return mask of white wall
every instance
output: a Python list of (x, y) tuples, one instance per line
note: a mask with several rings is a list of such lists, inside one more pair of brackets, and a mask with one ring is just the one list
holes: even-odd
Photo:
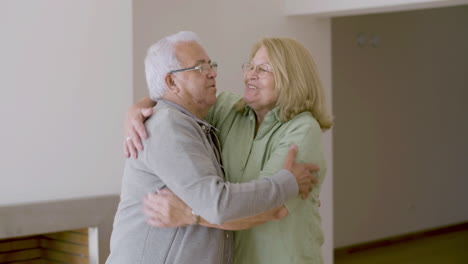
[[(140, 98), (146, 94), (146, 84), (144, 78), (143, 60), (148, 47), (159, 39), (169, 34), (182, 30), (191, 30), (197, 32), (203, 40), (205, 47), (213, 60), (218, 61), (219, 65), (218, 85), (221, 89), (242, 92), (241, 70), (240, 65), (247, 60), (251, 47), (256, 40), (263, 36), (287, 36), (296, 38), (310, 50), (318, 65), (319, 71), (329, 100), (331, 103), (331, 54), (330, 19), (316, 20), (309, 18), (288, 18), (283, 15), (282, 0), (266, 0), (250, 1), (246, 0), (232, 1), (162, 1), (142, 0), (134, 2), (134, 75), (135, 99)], [(328, 164), (328, 172), (321, 196), (322, 204), (321, 210), (326, 238), (326, 242), (323, 248), (324, 252), (325, 263), (333, 263), (333, 218), (331, 140), (331, 132), (327, 132), (324, 136), (324, 143)]]
[(300, 15), (329, 16), (338, 16), (364, 14), (411, 10), (416, 9), (430, 8), (451, 6), (463, 4), (467, 4), (468, 0), (330, 0), (326, 1), (320, 0), (284, 0), (285, 13), (289, 15)]
[(131, 0), (88, 0), (72, 1), (52, 0), (30, 1), (2, 0), (0, 6), (0, 118), (1, 122), (0, 137), (0, 205), (118, 193), (122, 174), (123, 160), (121, 144), (123, 136), (123, 116), (132, 99), (132, 69)]

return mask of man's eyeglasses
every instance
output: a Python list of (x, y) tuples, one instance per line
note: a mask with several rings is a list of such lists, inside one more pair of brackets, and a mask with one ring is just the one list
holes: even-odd
[(242, 65), (242, 69), (244, 73), (250, 72), (251, 71), (255, 71), (256, 73), (259, 77), (260, 78), (266, 77), (268, 73), (273, 72), (273, 71), (270, 65), (266, 64), (260, 64), (256, 65), (249, 63), (243, 63)]
[(201, 74), (206, 73), (212, 70), (215, 72), (217, 72), (217, 68), (218, 66), (217, 62), (210, 62), (212, 63), (207, 63), (201, 64), (197, 66), (193, 67), (180, 69), (174, 70), (168, 72), (169, 74), (178, 72), (189, 71), (198, 70)]

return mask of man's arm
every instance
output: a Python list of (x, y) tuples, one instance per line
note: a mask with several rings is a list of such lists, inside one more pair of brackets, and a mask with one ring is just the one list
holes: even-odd
[(294, 168), (290, 170), (282, 169), (274, 176), (245, 183), (234, 183), (224, 182), (214, 162), (211, 147), (206, 145), (206, 136), (197, 123), (189, 117), (174, 111), (162, 111), (168, 109), (162, 109), (146, 124), (151, 135), (146, 141), (147, 145), (139, 158), (146, 163), (149, 169), (161, 179), (169, 188), (198, 214), (202, 216), (211, 223), (220, 224), (227, 221), (251, 216), (269, 210), (282, 204), (288, 199), (297, 195), (299, 186), (312, 186), (312, 178), (309, 172), (310, 166), (301, 166), (299, 173), (293, 174)]
[[(147, 217), (149, 224), (158, 227), (178, 227), (193, 224), (198, 224), (197, 216), (195, 216), (191, 208), (168, 189), (161, 189), (156, 193), (148, 194), (144, 201), (144, 212)], [(257, 215), (236, 220), (226, 222), (222, 224), (212, 224), (208, 221), (202, 218), (199, 224), (210, 227), (228, 230), (239, 230), (248, 229), (271, 220), (280, 220), (289, 213), (285, 206), (280, 206)], [(283, 168), (289, 169), (295, 173), (299, 173), (297, 170), (303, 168), (301, 164), (297, 164), (295, 161), (297, 153), (297, 146), (292, 146), (289, 150), (284, 162)], [(317, 179), (312, 179), (313, 183), (317, 184)], [(306, 190), (307, 194), (311, 190)], [(245, 206), (249, 206), (247, 203)]]

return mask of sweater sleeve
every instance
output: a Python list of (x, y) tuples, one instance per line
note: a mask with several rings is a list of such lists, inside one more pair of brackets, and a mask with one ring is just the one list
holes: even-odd
[(172, 191), (198, 214), (213, 224), (221, 224), (227, 221), (248, 217), (266, 211), (284, 203), (288, 199), (298, 194), (298, 188), (294, 176), (285, 170), (271, 177), (244, 183), (235, 184), (223, 181), (223, 175), (218, 175), (217, 164), (213, 159), (211, 146), (207, 142), (205, 136), (197, 123), (189, 117), (170, 109), (165, 109), (154, 115), (153, 120), (147, 123), (151, 136), (145, 143), (144, 152), (144, 159), (149, 169), (163, 181)]

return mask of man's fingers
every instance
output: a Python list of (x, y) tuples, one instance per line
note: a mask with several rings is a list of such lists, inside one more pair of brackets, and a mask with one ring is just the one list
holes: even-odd
[(308, 163), (307, 165), (306, 163), (306, 166), (309, 171), (316, 172), (320, 171), (320, 167), (319, 166), (312, 163)]
[(317, 184), (318, 182), (318, 178), (313, 172), (312, 175), (311, 180), (312, 184)]
[(302, 199), (305, 200), (307, 198), (308, 192), (304, 190), (301, 195)]
[(293, 144), (289, 148), (288, 153), (285, 160), (284, 164), (284, 168), (289, 169), (291, 169), (295, 161), (295, 160), (297, 153), (297, 146)]
[(310, 181), (310, 180), (305, 179), (305, 180), (301, 182), (299, 190), (300, 190), (300, 194), (302, 199), (306, 199), (308, 196), (310, 191), (309, 190), (311, 189), (312, 185)]
[(303, 200), (307, 199), (307, 198), (309, 194), (309, 189), (310, 189), (309, 187), (305, 187), (302, 193), (301, 192), (301, 196)]
[(302, 198), (302, 199), (306, 199), (309, 195), (311, 191), (312, 191), (314, 186), (318, 181), (315, 175), (306, 170), (307, 171), (303, 171), (303, 172), (300, 182), (298, 182), (299, 186), (300, 194)]

